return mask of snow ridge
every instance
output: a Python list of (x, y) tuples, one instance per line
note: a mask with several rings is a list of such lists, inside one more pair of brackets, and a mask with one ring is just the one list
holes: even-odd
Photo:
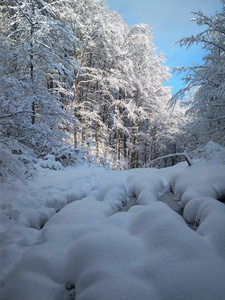
[[(37, 300), (41, 299), (50, 300), (56, 299), (67, 300), (139, 299), (143, 300), (152, 299), (224, 299), (225, 295), (224, 279), (225, 273), (225, 207), (222, 201), (225, 195), (225, 165), (206, 163), (187, 167), (184, 162), (174, 167), (163, 169), (141, 169), (125, 171), (107, 171), (100, 168), (68, 168), (56, 171), (44, 169), (45, 173), (40, 173), (33, 186), (31, 180), (26, 188), (26, 193), (15, 184), (13, 190), (9, 191), (5, 185), (5, 198), (2, 202), (2, 231), (3, 277), (1, 283), (1, 295), (3, 300)], [(183, 211), (183, 216), (174, 211), (166, 204), (159, 200), (171, 190), (175, 198)], [(196, 230), (192, 230), (186, 223), (196, 224)], [(40, 217), (47, 220), (40, 226)], [(22, 211), (28, 205), (27, 211)]]

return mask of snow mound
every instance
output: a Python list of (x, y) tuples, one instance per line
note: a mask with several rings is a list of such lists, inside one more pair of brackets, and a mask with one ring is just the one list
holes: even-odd
[[(97, 168), (66, 168), (56, 171), (40, 168), (38, 177), (27, 185), (22, 186), (17, 184), (10, 190), (8, 185), (2, 185), (5, 197), (1, 203), (2, 211), (2, 241), (1, 252), (4, 260), (1, 287), (2, 300), (57, 300), (101, 300), (127, 299), (131, 300), (166, 299), (182, 300), (197, 299), (209, 300), (214, 299), (221, 300), (225, 299), (225, 205), (217, 200), (223, 201), (225, 193), (225, 165), (210, 163), (187, 167), (183, 164), (165, 169), (147, 169), (123, 171), (108, 171)], [(170, 190), (170, 201), (178, 200), (183, 208), (183, 215), (176, 213), (166, 204), (158, 200)], [(132, 202), (126, 213), (122, 211), (122, 207)], [(190, 228), (190, 224), (195, 224), (195, 231)]]
[(214, 248), (225, 258), (225, 234), (224, 230), (225, 226), (225, 205), (219, 202), (212, 198), (206, 197), (198, 197), (200, 198), (193, 199), (187, 204), (184, 210), (184, 219), (190, 223), (194, 223), (198, 225), (196, 232), (204, 237), (209, 240)]
[(43, 159), (39, 159), (38, 163), (36, 164), (42, 167), (43, 168), (48, 168), (54, 170), (62, 170), (63, 168), (62, 164), (58, 161), (55, 160), (55, 156), (53, 155), (47, 154), (49, 155), (46, 155)]
[[(135, 214), (120, 214), (108, 224), (104, 220), (92, 227), (92, 231), (76, 240), (68, 252), (66, 269), (67, 279), (75, 289), (76, 299), (89, 299), (93, 300), (106, 299), (121, 299), (121, 294), (124, 299), (141, 299), (146, 300), (150, 298), (155, 299), (190, 299), (196, 296), (196, 299), (210, 299), (214, 298), (222, 300), (225, 294), (225, 288), (223, 284), (223, 280), (225, 273), (225, 261), (219, 256), (214, 248), (206, 239), (189, 229), (181, 217), (170, 209), (165, 204), (155, 202), (145, 207)], [(118, 229), (116, 224), (119, 218), (127, 219), (128, 227)], [(109, 219), (114, 218), (112, 215)]]
[(162, 192), (167, 189), (163, 181), (160, 170), (154, 169), (139, 169), (134, 171), (131, 170), (129, 174), (130, 174), (127, 178), (127, 186), (128, 194), (137, 198), (137, 204), (142, 205), (146, 205), (151, 204), (151, 202), (157, 201), (157, 199)]
[(183, 207), (192, 199), (198, 197), (199, 195), (214, 198), (219, 200), (225, 198), (225, 165), (215, 164), (208, 163), (203, 165), (194, 165), (186, 169), (177, 176), (173, 187), (173, 191), (176, 197), (180, 202)]
[(203, 149), (200, 149), (199, 153), (201, 157), (207, 160), (212, 161), (212, 163), (216, 163), (225, 164), (225, 148), (218, 144), (212, 141), (209, 141)]

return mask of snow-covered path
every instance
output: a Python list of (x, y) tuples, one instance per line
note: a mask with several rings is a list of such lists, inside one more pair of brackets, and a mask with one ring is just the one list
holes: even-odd
[[(2, 270), (1, 293), (2, 300), (54, 300), (67, 300), (144, 299), (225, 299), (224, 277), (225, 273), (225, 206), (215, 199), (222, 199), (225, 194), (225, 167), (221, 165), (201, 165), (188, 168), (183, 163), (175, 167), (160, 170), (152, 169), (142, 169), (126, 171), (107, 171), (100, 168), (70, 168), (60, 171), (42, 170), (37, 178), (26, 186), (16, 183), (10, 187), (6, 184), (1, 187), (5, 197), (1, 203), (2, 212), (1, 241)], [(165, 198), (164, 194), (172, 190), (183, 210), (183, 218), (166, 204), (157, 200), (170, 201), (169, 206), (173, 205), (176, 211), (180, 205), (171, 203), (172, 199)], [(187, 223), (198, 224), (196, 231), (190, 229)]]

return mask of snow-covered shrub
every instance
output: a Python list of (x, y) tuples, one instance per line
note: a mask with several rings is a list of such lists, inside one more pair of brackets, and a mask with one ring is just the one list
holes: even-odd
[(56, 152), (55, 156), (55, 160), (61, 163), (63, 167), (75, 165), (77, 163), (82, 164), (84, 160), (84, 156), (82, 148), (73, 148), (69, 146), (65, 146)]
[(37, 164), (43, 168), (48, 168), (52, 170), (62, 170), (63, 168), (62, 164), (58, 161), (56, 161), (55, 156), (50, 154), (47, 154), (43, 159), (39, 159), (39, 160)]
[(209, 141), (204, 147), (196, 149), (192, 154), (195, 157), (209, 161), (211, 161), (220, 163), (225, 164), (225, 148), (218, 144), (212, 141)]
[(6, 149), (9, 153), (13, 155), (14, 159), (18, 159), (22, 164), (24, 170), (25, 178), (33, 177), (36, 173), (35, 163), (37, 162), (35, 155), (33, 150), (21, 143), (17, 140), (15, 139), (9, 138), (7, 139), (2, 139), (2, 148), (0, 145), (0, 148)]
[(19, 179), (23, 182), (25, 182), (25, 177), (26, 169), (23, 163), (14, 155), (8, 150), (7, 149), (2, 147), (2, 144), (0, 147), (0, 180), (2, 180), (4, 181), (8, 179), (11, 179), (15, 177)]

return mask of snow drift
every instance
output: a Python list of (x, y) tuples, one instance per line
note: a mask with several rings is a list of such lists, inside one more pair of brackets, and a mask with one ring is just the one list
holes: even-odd
[[(18, 182), (1, 184), (3, 195), (1, 202), (1, 251), (2, 261), (1, 296), (3, 300), (35, 300), (76, 299), (81, 300), (146, 299), (225, 299), (224, 279), (225, 275), (225, 207), (222, 202), (225, 196), (225, 166), (219, 160), (195, 164), (189, 167), (184, 163), (165, 169), (141, 169), (125, 171), (109, 171), (96, 167), (69, 167), (54, 171), (37, 165), (39, 177), (28, 181), (28, 186)], [(159, 200), (165, 199), (170, 193), (181, 209), (177, 213), (166, 204)]]

